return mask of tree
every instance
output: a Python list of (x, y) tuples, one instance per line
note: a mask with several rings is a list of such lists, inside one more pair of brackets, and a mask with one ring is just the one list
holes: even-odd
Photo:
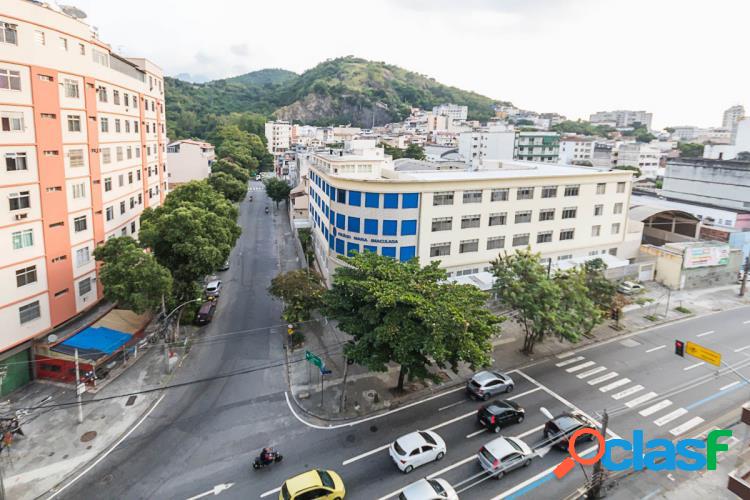
[(218, 192), (222, 194), (226, 198), (231, 201), (238, 202), (244, 199), (247, 192), (247, 184), (239, 180), (224, 172), (210, 174), (208, 181), (209, 185)]
[(94, 250), (94, 258), (101, 263), (99, 278), (102, 284), (105, 298), (122, 308), (130, 309), (139, 314), (149, 311), (156, 311), (161, 305), (163, 300), (171, 295), (173, 281), (168, 269), (159, 264), (153, 256), (143, 250), (132, 237), (116, 237), (108, 240)]
[(275, 202), (277, 207), (280, 201), (287, 200), (291, 190), (291, 186), (284, 180), (274, 177), (272, 177), (265, 180), (264, 182), (267, 195)]
[(748, 151), (744, 151), (737, 153), (737, 154), (735, 159), (739, 161), (750, 161), (750, 152)]
[(417, 144), (410, 144), (403, 153), (403, 157), (408, 158), (419, 160), (424, 160), (426, 157), (425, 152), (423, 147)]
[(627, 165), (618, 165), (613, 168), (616, 170), (622, 170), (633, 171), (634, 173), (635, 178), (639, 178), (642, 174), (640, 169), (638, 167)]
[(211, 174), (220, 173), (225, 173), (244, 183), (247, 183), (250, 177), (248, 171), (237, 164), (227, 159), (220, 159), (211, 165)]
[(700, 144), (679, 142), (678, 145), (678, 149), (681, 157), (686, 158), (699, 158), (703, 156), (704, 149), (704, 145)]
[(607, 266), (605, 262), (600, 258), (597, 258), (586, 261), (583, 267), (585, 274), (585, 283), (589, 296), (594, 303), (603, 314), (609, 314), (612, 309), (617, 287), (613, 282), (606, 278), (605, 273)]
[(163, 206), (165, 208), (173, 209), (185, 205), (191, 205), (198, 206), (231, 221), (235, 221), (238, 216), (238, 209), (230, 203), (219, 193), (211, 187), (205, 179), (200, 181), (193, 181), (180, 185), (166, 196)]
[(397, 147), (391, 146), (386, 143), (380, 143), (380, 146), (384, 148), (384, 153), (391, 156), (393, 160), (399, 159), (404, 157), (404, 150)]
[(434, 262), (422, 268), (416, 259), (402, 263), (390, 258), (367, 252), (344, 258), (347, 265), (338, 268), (334, 275), (332, 288), (325, 293), (323, 310), (330, 317), (338, 321), (338, 327), (353, 337), (354, 343), (345, 347), (347, 357), (371, 370), (385, 372), (392, 361), (400, 365), (397, 389), (403, 390), (405, 378), (414, 379), (434, 378), (429, 369), (434, 365), (441, 367), (449, 365), (455, 370), (459, 362), (467, 362), (473, 367), (489, 364), (490, 341), (502, 319), (491, 314), (485, 307), (486, 295), (470, 285), (445, 284), (446, 273)]
[(600, 323), (604, 315), (590, 296), (590, 292), (587, 286), (587, 275), (584, 269), (580, 267), (576, 267), (563, 271), (557, 271), (553, 277), (554, 284), (560, 288), (560, 306), (557, 316), (557, 321), (554, 332), (560, 340), (566, 339), (574, 342), (580, 340), (580, 333), (589, 334), (596, 325)]
[(312, 264), (314, 257), (314, 251), (312, 230), (309, 228), (302, 228), (298, 230), (298, 236), (305, 255), (307, 265), (309, 266)]
[(299, 269), (280, 274), (273, 279), (269, 288), (270, 294), (284, 301), (284, 310), (282, 314), (284, 321), (291, 323), (296, 323), (310, 319), (311, 312), (322, 306), (322, 299), (325, 288), (322, 283), (321, 278), (318, 274), (304, 269)]

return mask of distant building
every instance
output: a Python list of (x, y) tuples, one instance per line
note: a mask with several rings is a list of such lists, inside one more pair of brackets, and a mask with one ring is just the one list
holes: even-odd
[(613, 166), (614, 152), (614, 144), (610, 142), (604, 142), (596, 141), (594, 144), (592, 154), (592, 158), (591, 162), (594, 167), (603, 167), (605, 168)]
[(433, 107), (432, 113), (437, 116), (440, 115), (445, 115), (449, 117), (454, 120), (461, 121), (467, 120), (468, 116), (468, 106), (463, 106), (452, 104), (444, 104), (437, 106)]
[(750, 209), (750, 162), (740, 161), (727, 161), (707, 159), (691, 159), (682, 158), (668, 161), (663, 182), (662, 195), (669, 199), (685, 201), (711, 206), (733, 209), (746, 210)]
[(559, 161), (564, 164), (571, 165), (589, 164), (593, 165), (593, 156), (595, 143), (594, 139), (590, 137), (574, 136), (568, 136), (560, 139), (559, 148)]
[(750, 152), (750, 117), (739, 121), (735, 127), (734, 138), (731, 145), (719, 145), (709, 144), (705, 146), (703, 154), (704, 158), (723, 160), (733, 160), (741, 153)]
[(741, 105), (734, 105), (723, 112), (722, 128), (731, 131), (733, 137), (736, 132), (736, 128), (738, 123), (745, 117), (745, 108)]
[(288, 121), (273, 121), (265, 123), (265, 134), (267, 141), (267, 146), (269, 153), (276, 155), (280, 154), (289, 149), (290, 149), (292, 142), (292, 124)]
[(595, 124), (614, 123), (617, 128), (622, 128), (631, 127), (636, 123), (640, 123), (645, 126), (650, 132), (652, 123), (652, 114), (644, 111), (616, 110), (618, 111), (602, 111), (590, 115), (590, 122)]
[(559, 134), (555, 132), (529, 131), (517, 132), (514, 159), (547, 163), (554, 163), (558, 162), (559, 156)]
[(660, 150), (645, 143), (640, 143), (635, 142), (631, 143), (624, 143), (620, 144), (615, 165), (621, 167), (628, 166), (637, 167), (641, 172), (641, 179), (656, 179), (659, 175), (659, 161), (661, 154)]
[(459, 135), (458, 144), (458, 152), (470, 166), (477, 166), (481, 164), (484, 159), (503, 160), (508, 160), (513, 159), (514, 155), (516, 136), (516, 131), (511, 128), (499, 126), (484, 130), (469, 132), (464, 132)]
[(200, 180), (208, 178), (211, 172), (211, 166), (215, 158), (214, 146), (206, 142), (191, 140), (180, 140), (168, 144), (167, 149), (167, 157), (170, 168), (168, 177), (168, 181), (170, 189), (175, 186), (186, 183), (193, 180)]

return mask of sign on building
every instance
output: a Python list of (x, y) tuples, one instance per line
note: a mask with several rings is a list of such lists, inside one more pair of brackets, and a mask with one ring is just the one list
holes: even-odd
[(714, 266), (728, 265), (729, 261), (730, 249), (729, 245), (711, 245), (702, 247), (686, 247), (684, 255), (683, 268), (687, 269)]

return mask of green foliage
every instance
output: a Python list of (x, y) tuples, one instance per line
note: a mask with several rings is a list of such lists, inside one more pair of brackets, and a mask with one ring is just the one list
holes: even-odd
[(675, 308), (675, 311), (677, 311), (684, 314), (691, 314), (692, 312), (691, 310), (687, 308), (682, 306), (679, 306)]
[(292, 187), (284, 180), (274, 177), (272, 177), (265, 180), (264, 183), (267, 195), (276, 203), (277, 207), (280, 201), (288, 199)]
[(648, 314), (650, 315), (645, 315), (644, 318), (649, 320), (650, 321), (654, 322), (658, 321), (658, 317), (652, 314)]
[(310, 319), (311, 312), (322, 305), (322, 299), (325, 288), (319, 275), (309, 270), (300, 269), (281, 274), (273, 278), (269, 290), (270, 294), (284, 301), (284, 310), (282, 314), (283, 319), (289, 323), (296, 323)]
[(384, 153), (391, 156), (393, 160), (399, 159), (404, 157), (404, 150), (390, 145), (386, 143), (380, 143), (380, 146), (384, 148)]
[(219, 173), (225, 173), (242, 182), (247, 183), (250, 177), (248, 172), (237, 164), (227, 159), (221, 159), (214, 162), (211, 166), (211, 170), (212, 174)]
[(703, 156), (704, 149), (704, 145), (700, 144), (692, 143), (679, 142), (677, 146), (681, 157), (686, 158), (699, 158)]
[[(220, 217), (233, 221), (237, 219), (238, 215), (238, 210), (221, 195), (217, 192), (205, 181), (199, 181), (195, 180), (181, 185), (169, 193), (165, 199), (164, 208), (171, 209), (186, 205), (193, 205), (198, 206), (215, 214)], [(239, 234), (239, 228), (237, 228), (237, 237)]]
[(572, 134), (590, 136), (595, 136), (608, 137), (608, 135), (616, 130), (611, 127), (603, 125), (594, 125), (587, 121), (580, 120), (576, 121), (564, 121), (556, 125), (550, 127), (550, 131), (555, 131), (562, 134)]
[(368, 252), (345, 258), (348, 265), (338, 268), (333, 279), (333, 286), (324, 296), (324, 311), (330, 317), (338, 321), (338, 327), (353, 337), (354, 343), (346, 347), (346, 356), (373, 371), (386, 371), (391, 361), (401, 366), (398, 389), (402, 391), (405, 378), (416, 379), (432, 378), (430, 370), (432, 366), (457, 368), (459, 362), (469, 363), (472, 367), (489, 365), (491, 348), (490, 340), (502, 320), (489, 312), (485, 306), (486, 295), (475, 287), (445, 282), (446, 274), (435, 262), (421, 268), (416, 258), (404, 263)]
[(425, 152), (423, 147), (417, 144), (410, 144), (404, 152), (404, 158), (410, 158), (418, 160), (424, 160), (426, 157)]
[(615, 170), (623, 170), (632, 171), (636, 174), (634, 174), (635, 178), (639, 178), (640, 177), (642, 173), (640, 169), (638, 167), (626, 165), (619, 165), (614, 167)]
[(750, 151), (744, 151), (737, 153), (735, 160), (740, 161), (750, 161)]
[(607, 268), (606, 264), (600, 257), (586, 261), (583, 267), (585, 275), (585, 283), (589, 296), (594, 303), (603, 314), (609, 313), (614, 305), (614, 299), (616, 295), (617, 285), (606, 278), (604, 274)]
[(262, 139), (257, 135), (244, 130), (237, 124), (226, 124), (219, 126), (211, 136), (212, 141), (216, 147), (216, 153), (219, 158), (234, 162), (249, 171), (262, 170), (271, 170), (273, 163), (273, 156), (268, 152)]
[(314, 251), (312, 230), (309, 228), (302, 228), (298, 230), (298, 236), (305, 255), (307, 265), (311, 266), (314, 258)]
[(218, 172), (210, 175), (208, 179), (209, 185), (215, 190), (223, 195), (228, 200), (236, 202), (240, 202), (245, 196), (247, 192), (247, 184), (237, 179), (226, 173)]
[(291, 71), (278, 68), (270, 68), (252, 72), (226, 79), (227, 82), (240, 83), (250, 85), (275, 85), (287, 82), (296, 79), (299, 75)]
[(94, 251), (94, 258), (101, 263), (99, 275), (106, 299), (114, 303), (119, 307), (132, 310), (139, 314), (149, 311), (157, 310), (161, 305), (163, 299), (171, 294), (173, 281), (168, 269), (159, 264), (153, 256), (143, 250), (132, 237), (115, 237), (107, 240), (105, 244), (98, 246)]

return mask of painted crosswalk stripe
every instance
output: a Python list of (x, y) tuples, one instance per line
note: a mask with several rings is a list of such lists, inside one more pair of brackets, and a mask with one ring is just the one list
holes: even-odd
[(559, 359), (563, 359), (574, 355), (575, 353), (576, 355), (575, 351), (569, 351), (567, 352), (558, 354), (555, 356)]
[(593, 366), (596, 363), (592, 361), (588, 361), (578, 365), (576, 365), (566, 369), (566, 372), (571, 373)]
[(682, 369), (685, 371), (691, 370), (695, 368), (705, 364), (705, 362), (698, 362), (698, 363), (688, 366)]
[(624, 378), (604, 386), (599, 389), (602, 392), (608, 392), (613, 389), (620, 387), (627, 384), (631, 382), (631, 380), (627, 378)]
[(741, 381), (735, 381), (731, 383), (721, 387), (719, 390), (719, 391), (723, 391), (735, 386), (741, 383)]
[(670, 433), (675, 436), (678, 436), (684, 433), (698, 425), (704, 421), (704, 419), (697, 416), (684, 423), (670, 430)]
[(643, 385), (636, 385), (617, 393), (613, 394), (612, 397), (613, 399), (618, 400), (634, 394), (644, 389)]
[(683, 408), (679, 408), (655, 420), (654, 424), (660, 427), (673, 420), (689, 412)]
[(750, 349), (750, 345), (733, 350), (735, 351), (732, 352), (741, 352), (745, 350)]
[(666, 347), (666, 345), (661, 345), (647, 350), (644, 352), (649, 353), (650, 353), (661, 349)]
[(560, 367), (563, 367), (577, 362), (582, 360), (585, 358), (582, 356), (576, 356), (578, 357), (568, 359), (564, 361), (558, 363), (554, 366)]
[(648, 401), (652, 399), (658, 395), (654, 392), (649, 392), (638, 397), (625, 403), (626, 407), (632, 408)]
[(670, 406), (673, 403), (669, 400), (664, 400), (643, 410), (639, 412), (640, 415), (645, 417), (657, 412)]
[(606, 374), (599, 377), (597, 377), (588, 381), (589, 385), (595, 385), (605, 381), (609, 380), (618, 376), (618, 372), (611, 372)]
[(597, 373), (599, 373), (606, 370), (607, 368), (602, 366), (598, 366), (598, 367), (588, 370), (577, 375), (577, 378), (582, 379), (586, 378)]

